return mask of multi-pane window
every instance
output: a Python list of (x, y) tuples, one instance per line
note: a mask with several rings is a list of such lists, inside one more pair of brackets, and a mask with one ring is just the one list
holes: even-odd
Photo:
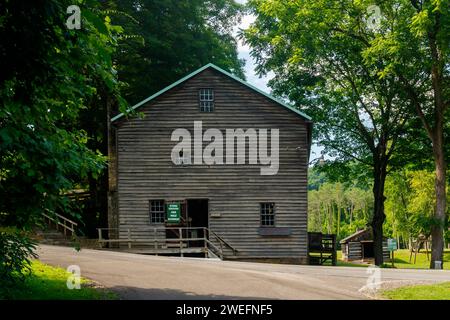
[(200, 89), (199, 92), (199, 97), (200, 111), (203, 112), (213, 112), (214, 110), (214, 93), (213, 89)]
[(165, 205), (164, 200), (150, 200), (150, 219), (151, 223), (164, 223), (165, 221)]
[(275, 224), (275, 204), (273, 203), (261, 203), (260, 206), (261, 226), (274, 226)]

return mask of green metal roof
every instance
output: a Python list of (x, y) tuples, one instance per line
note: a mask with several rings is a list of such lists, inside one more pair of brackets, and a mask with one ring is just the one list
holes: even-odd
[[(286, 108), (309, 121), (313, 119), (297, 109), (274, 97), (246, 82), (232, 74), (226, 71), (211, 63), (209, 63), (202, 67), (182, 78), (147, 98), (135, 105), (128, 110), (135, 110), (146, 103), (156, 98), (171, 89), (198, 74), (208, 68), (212, 68), (233, 79), (264, 96)], [(120, 113), (111, 119), (111, 123), (121, 118), (126, 114)]]

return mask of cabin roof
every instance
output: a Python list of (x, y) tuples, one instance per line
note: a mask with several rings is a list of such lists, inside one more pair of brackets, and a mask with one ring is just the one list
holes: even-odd
[(350, 242), (352, 240), (357, 239), (363, 235), (367, 233), (371, 232), (371, 229), (367, 228), (368, 229), (363, 229), (356, 232), (345, 238), (340, 241), (341, 244), (344, 243)]
[[(368, 228), (360, 230), (356, 232), (341, 240), (340, 243), (343, 244), (350, 242), (358, 242), (369, 241), (373, 241), (373, 234), (372, 229), (373, 228), (369, 227)], [(387, 237), (383, 236), (383, 240), (387, 240)]]
[[(275, 102), (285, 108), (293, 112), (308, 121), (312, 121), (312, 118), (290, 105), (257, 88), (248, 83), (232, 74), (209, 62), (208, 64), (198, 69), (161, 90), (152, 95), (133, 106), (128, 110), (135, 110), (142, 106), (146, 103), (156, 98), (171, 89), (193, 77), (206, 69), (211, 68), (227, 76), (251, 89)], [(125, 116), (125, 113), (120, 113), (111, 119), (111, 123)]]

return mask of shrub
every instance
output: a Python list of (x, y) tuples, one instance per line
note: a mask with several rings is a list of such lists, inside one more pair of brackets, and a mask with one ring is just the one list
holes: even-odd
[(28, 237), (27, 233), (14, 228), (0, 228), (0, 281), (3, 286), (10, 286), (14, 285), (18, 282), (23, 282), (26, 276), (31, 273), (31, 267), (30, 258), (37, 258), (37, 255), (34, 251), (36, 247), (36, 243)]

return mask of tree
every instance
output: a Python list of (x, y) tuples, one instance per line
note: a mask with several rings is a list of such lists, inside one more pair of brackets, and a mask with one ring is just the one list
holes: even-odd
[[(386, 203), (387, 223), (387, 228), (392, 235), (405, 240), (409, 240), (412, 238), (416, 238), (419, 234), (430, 235), (432, 231), (433, 221), (436, 199), (434, 191), (434, 173), (430, 170), (418, 170), (404, 169), (395, 172), (390, 175), (387, 181), (386, 188), (386, 193), (387, 199)], [(446, 198), (450, 198), (450, 193), (448, 193)]]
[(121, 42), (115, 58), (117, 62), (119, 79), (127, 84), (122, 90), (125, 98), (133, 105), (196, 69), (211, 62), (236, 75), (240, 78), (244, 78), (243, 68), (244, 62), (237, 57), (237, 43), (232, 34), (232, 29), (239, 20), (241, 15), (242, 7), (233, 0), (119, 0), (109, 2), (108, 8), (125, 13), (125, 15), (118, 14), (113, 16), (113, 20), (123, 27), (125, 32), (129, 37), (124, 37)]
[(78, 117), (85, 109), (90, 99), (97, 94), (96, 83), (101, 83), (111, 97), (119, 97), (117, 83), (111, 58), (120, 28), (111, 25), (107, 16), (102, 15), (97, 1), (77, 2), (83, 9), (81, 29), (69, 30), (66, 25), (67, 16), (66, 10), (74, 1), (54, 0), (42, 0), (37, 2), (7, 1), (0, 4), (0, 35), (2, 42), (0, 49), (0, 97), (1, 105), (0, 118), (0, 223), (24, 229), (32, 227), (42, 218), (41, 214), (46, 210), (72, 213), (69, 200), (63, 194), (85, 180), (88, 175), (97, 175), (104, 165), (105, 158), (87, 147), (88, 138), (84, 130), (77, 129)]
[(368, 212), (372, 206), (372, 197), (370, 197), (370, 191), (356, 187), (350, 182), (345, 183), (335, 182), (326, 182), (317, 184), (315, 189), (308, 190), (308, 231), (317, 232), (336, 233), (339, 240), (366, 226), (370, 219)]
[(312, 116), (315, 122), (314, 139), (337, 161), (356, 160), (372, 170), (374, 207), (371, 223), (374, 235), (374, 245), (375, 263), (380, 266), (383, 262), (382, 248), (383, 224), (385, 220), (384, 205), (384, 187), (391, 157), (403, 145), (407, 124), (407, 105), (404, 92), (396, 86), (397, 79), (392, 75), (379, 76), (377, 72), (379, 61), (369, 61), (364, 55), (374, 39), (392, 31), (389, 23), (382, 21), (377, 29), (369, 21), (370, 14), (366, 11), (373, 1), (273, 1), (251, 0), (249, 6), (258, 19), (243, 34), (244, 39), (252, 48), (252, 54), (258, 62), (257, 71), (262, 74), (272, 70), (275, 75), (269, 84), (277, 95), (286, 98)]
[(377, 71), (380, 78), (393, 74), (398, 80), (396, 84), (404, 90), (411, 107), (411, 111), (421, 122), (432, 145), (432, 155), (435, 165), (435, 186), (436, 200), (432, 230), (432, 249), (431, 268), (435, 268), (435, 261), (443, 261), (443, 231), (446, 219), (446, 144), (445, 129), (449, 122), (448, 113), (450, 101), (450, 2), (446, 0), (435, 1), (431, 0), (380, 1), (382, 16), (391, 26), (391, 32), (375, 38), (365, 53), (367, 61), (384, 61), (378, 64)]

